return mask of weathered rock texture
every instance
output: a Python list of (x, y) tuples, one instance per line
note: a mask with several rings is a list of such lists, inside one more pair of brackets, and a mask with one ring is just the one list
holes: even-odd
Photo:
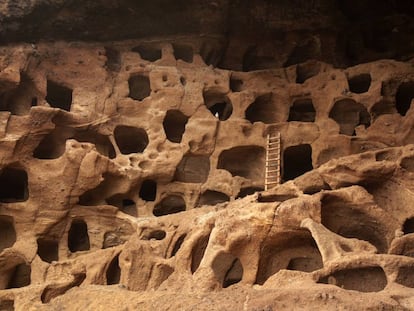
[[(229, 70), (213, 67), (211, 61), (238, 60), (213, 49), (217, 42), (209, 37), (186, 34), (182, 37), (103, 42), (40, 42), (35, 44), (15, 43), (0, 48), (0, 310), (387, 310), (414, 310), (414, 106), (414, 61), (381, 60), (340, 69), (312, 54), (293, 61), (255, 57), (263, 64)], [(55, 38), (60, 31), (51, 32), (60, 15), (40, 22), (40, 31), (26, 35), (24, 26), (9, 30), (12, 21), (41, 17), (65, 5), (56, 1), (44, 11), (37, 0), (14, 6), (6, 1), (1, 31), (5, 41), (44, 34)], [(268, 131), (280, 131), (282, 142), (282, 185), (263, 192), (266, 140)], [(90, 35), (103, 39), (116, 39), (114, 33), (98, 29)], [(74, 15), (69, 6), (64, 24), (83, 16), (84, 12)], [(68, 30), (61, 39), (73, 38), (74, 30)], [(217, 10), (224, 4), (219, 1), (208, 4)], [(119, 37), (138, 36), (133, 31)], [(316, 7), (325, 2), (311, 1)]]

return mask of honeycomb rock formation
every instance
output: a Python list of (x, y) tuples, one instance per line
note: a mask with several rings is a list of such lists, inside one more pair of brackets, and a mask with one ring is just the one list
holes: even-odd
[[(51, 27), (81, 18), (88, 8), (84, 6), (76, 16), (70, 7), (28, 34), (20, 24), (61, 9), (61, 1), (51, 1), (48, 6), (39, 0), (0, 5), (3, 41), (9, 43), (0, 47), (0, 310), (414, 310), (414, 104), (414, 61), (406, 55), (367, 62), (389, 54), (366, 53), (367, 60), (342, 58), (335, 67), (325, 44), (316, 54), (302, 55), (291, 45), (270, 60), (261, 50), (226, 52), (216, 42), (218, 30), (205, 20), (208, 36), (189, 34), (147, 39), (128, 29), (115, 38), (115, 28), (107, 33), (93, 27), (95, 20), (79, 24), (92, 34), (79, 35), (83, 39), (93, 36), (113, 42), (72, 41), (76, 27), (60, 35)], [(281, 134), (281, 184), (265, 191), (267, 135), (273, 131)], [(49, 36), (63, 41), (29, 43), (11, 42), (29, 36)], [(117, 4), (103, 1), (113, 14), (106, 18), (118, 21)], [(219, 1), (209, 3), (210, 10), (236, 4)], [(227, 44), (234, 48), (242, 40), (235, 34)], [(319, 10), (326, 7), (326, 1), (310, 1)], [(320, 43), (314, 35), (307, 51)], [(103, 2), (91, 1), (91, 10)], [(392, 53), (402, 53), (397, 43)], [(219, 13), (213, 21), (226, 19)], [(205, 6), (193, 18), (201, 17)], [(151, 35), (159, 35), (157, 27)]]

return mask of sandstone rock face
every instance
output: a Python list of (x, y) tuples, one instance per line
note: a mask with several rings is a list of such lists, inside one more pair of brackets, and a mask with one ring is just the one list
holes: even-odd
[[(379, 310), (414, 310), (414, 157), (414, 65), (413, 61), (380, 60), (341, 69), (310, 55), (280, 64), (263, 56), (260, 61), (244, 68), (229, 70), (213, 66), (211, 60), (218, 59), (214, 38), (186, 34), (182, 37), (97, 42), (41, 42), (34, 44), (17, 43), (1, 47), (0, 58), (0, 310)], [(281, 184), (265, 191), (266, 137), (272, 130), (281, 134)], [(29, 16), (43, 1), (28, 1), (24, 7), (15, 7), (7, 1), (3, 9), (8, 21)], [(216, 8), (229, 3), (219, 1), (208, 4)], [(53, 1), (50, 10), (61, 7), (60, 1)], [(325, 2), (314, 1), (318, 8)]]

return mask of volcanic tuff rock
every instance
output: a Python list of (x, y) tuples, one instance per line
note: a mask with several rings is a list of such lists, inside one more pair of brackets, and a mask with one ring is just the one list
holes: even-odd
[[(4, 43), (0, 48), (0, 310), (379, 310), (414, 310), (414, 168), (414, 62), (410, 58), (413, 48), (409, 34), (411, 5), (380, 3), (367, 16), (360, 13), (371, 1), (307, 1), (305, 7), (294, 9), (282, 0), (276, 3), (228, 1), (203, 2), (179, 1), (169, 5), (172, 14), (153, 26), (153, 19), (164, 15), (154, 9), (165, 0), (139, 6), (134, 1), (30, 1), (6, 1), (0, 5), (0, 34)], [(281, 184), (265, 191), (264, 182), (268, 134), (277, 132), (281, 138)], [(387, 41), (371, 39), (384, 24), (392, 28)], [(87, 20), (84, 16), (99, 8), (103, 14)], [(389, 17), (386, 24), (373, 23), (385, 15)], [(344, 42), (338, 39), (345, 29), (349, 32)], [(350, 35), (366, 28), (364, 37)], [(239, 28), (241, 18), (247, 18), (247, 26)], [(37, 20), (37, 29), (28, 25)], [(342, 43), (348, 48), (338, 53)], [(269, 36), (277, 39), (267, 45)], [(101, 28), (103, 22), (114, 27)], [(396, 58), (364, 62), (385, 57)]]

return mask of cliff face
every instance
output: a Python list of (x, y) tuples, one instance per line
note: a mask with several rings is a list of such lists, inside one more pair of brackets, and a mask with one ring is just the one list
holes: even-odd
[[(0, 92), (0, 310), (136, 310), (242, 310), (375, 309), (413, 310), (414, 240), (413, 182), (414, 64), (410, 57), (414, 47), (411, 31), (413, 7), (409, 2), (299, 1), (250, 1), (180, 2), (154, 1), (137, 5), (136, 1), (9, 1), (1, 5)], [(281, 185), (265, 183), (273, 171), (280, 173)], [(281, 138), (270, 144), (268, 135)]]

